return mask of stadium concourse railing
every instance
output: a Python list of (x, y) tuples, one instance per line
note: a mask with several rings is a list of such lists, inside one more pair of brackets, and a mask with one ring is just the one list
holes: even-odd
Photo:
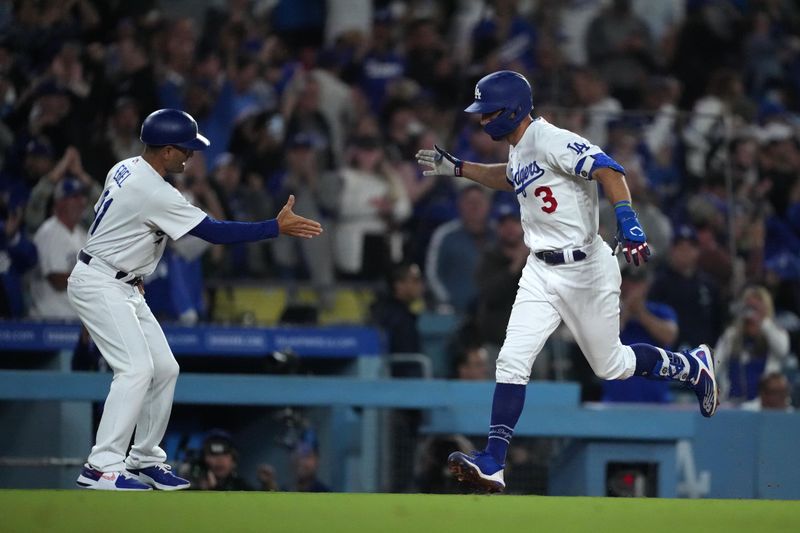
[[(693, 404), (663, 407), (580, 405), (580, 389), (576, 383), (533, 382), (528, 386), (526, 407), (514, 434), (521, 437), (568, 437), (575, 443), (550, 471), (550, 494), (606, 495), (606, 468), (610, 462), (655, 464), (658, 468), (658, 496), (692, 495), (696, 496), (800, 498), (800, 459), (793, 447), (800, 438), (799, 415), (791, 413), (752, 413), (724, 409), (711, 420), (702, 419)], [(430, 379), (385, 379), (380, 334), (369, 328), (345, 328), (326, 332), (318, 328), (189, 328), (164, 328), (168, 336), (187, 335), (184, 346), (204, 347), (218, 354), (221, 349), (264, 354), (266, 350), (291, 347), (300, 356), (335, 352), (340, 357), (358, 357), (357, 372), (350, 376), (289, 376), (182, 373), (175, 391), (175, 404), (202, 405), (291, 406), (329, 409), (335, 422), (343, 408), (358, 419), (352, 433), (333, 422), (328, 425), (326, 458), (332, 463), (350, 465), (332, 470), (330, 479), (336, 490), (373, 492), (381, 488), (381, 409), (418, 409), (427, 412), (420, 431), (425, 434), (485, 435), (494, 383)], [(42, 370), (0, 370), (0, 430), (21, 439), (24, 431), (56, 441), (59, 431), (62, 445), (54, 453), (61, 456), (85, 454), (85, 442), (91, 439), (91, 403), (104, 401), (111, 377), (108, 373), (72, 372), (62, 363), (59, 368)], [(6, 353), (28, 350), (69, 350), (77, 337), (77, 325), (0, 321), (0, 350)], [(10, 449), (41, 453), (46, 443), (17, 441), (13, 438), (0, 443), (0, 457)], [(35, 405), (52, 402), (65, 407), (49, 420), (32, 420)], [(357, 434), (357, 456), (341, 462), (338, 455)], [(24, 406), (8, 418), (5, 405)], [(175, 343), (176, 354), (187, 353)], [(41, 431), (32, 433), (30, 426), (41, 426)]]

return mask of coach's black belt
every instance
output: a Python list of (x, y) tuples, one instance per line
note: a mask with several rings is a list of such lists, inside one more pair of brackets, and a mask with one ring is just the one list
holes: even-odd
[[(89, 254), (82, 250), (80, 250), (78, 256), (79, 260), (88, 265), (89, 265), (93, 258)], [(132, 279), (125, 282), (130, 285), (137, 286), (143, 284), (143, 279), (140, 277), (136, 277)], [(115, 275), (115, 279), (120, 280), (129, 276), (129, 273), (122, 271), (117, 271)]]
[[(563, 264), (568, 262), (565, 254), (568, 252), (562, 251), (541, 251), (534, 254), (534, 256), (548, 264), (553, 265)], [(586, 253), (579, 249), (575, 249), (571, 251), (574, 262), (581, 261), (587, 257)]]

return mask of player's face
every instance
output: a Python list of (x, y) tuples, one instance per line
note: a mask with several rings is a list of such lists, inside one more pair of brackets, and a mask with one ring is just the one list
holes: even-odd
[(170, 173), (184, 173), (186, 163), (193, 155), (193, 150), (172, 145), (166, 146), (165, 160), (165, 168)]
[(480, 124), (484, 127), (490, 122), (499, 116), (503, 112), (503, 108), (491, 113), (482, 113), (481, 118)]

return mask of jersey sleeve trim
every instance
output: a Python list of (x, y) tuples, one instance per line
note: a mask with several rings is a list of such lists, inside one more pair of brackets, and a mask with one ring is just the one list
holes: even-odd
[(601, 168), (609, 168), (625, 175), (625, 170), (620, 164), (603, 152), (598, 153), (581, 158), (576, 165), (575, 170), (575, 175), (591, 181), (594, 172)]
[(207, 215), (203, 211), (198, 208), (197, 216), (176, 232), (170, 236), (174, 241), (182, 237), (188, 233), (205, 219)]

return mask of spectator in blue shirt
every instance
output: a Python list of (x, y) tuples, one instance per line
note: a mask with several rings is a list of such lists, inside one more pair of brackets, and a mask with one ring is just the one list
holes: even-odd
[(375, 14), (370, 46), (363, 59), (360, 66), (361, 70), (359, 84), (369, 102), (372, 112), (377, 115), (382, 112), (385, 102), (387, 91), (391, 83), (399, 80), (403, 77), (405, 70), (405, 61), (394, 49), (395, 44), (392, 35), (392, 18), (388, 9), (380, 10)]
[(770, 372), (782, 372), (790, 353), (790, 334), (774, 320), (775, 312), (772, 296), (766, 288), (759, 286), (752, 286), (745, 289), (738, 304), (737, 316), (717, 342), (715, 349), (718, 379), (723, 396), (735, 401), (752, 400), (758, 395), (759, 380)]
[(25, 315), (22, 284), (22, 275), (36, 265), (38, 258), (37, 251), (34, 243), (27, 238), (21, 228), (23, 219), (23, 210), (21, 206), (12, 204), (7, 206), (4, 198), (0, 197), (0, 317), (20, 317)]

